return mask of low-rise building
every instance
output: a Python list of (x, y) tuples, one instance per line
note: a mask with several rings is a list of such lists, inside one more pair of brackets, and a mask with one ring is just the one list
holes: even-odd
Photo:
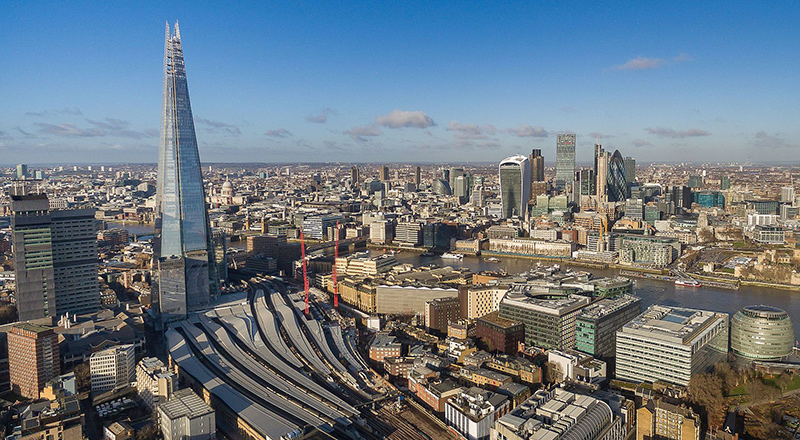
[(491, 428), (496, 420), (509, 411), (509, 400), (504, 394), (494, 393), (477, 387), (473, 387), (462, 391), (446, 402), (445, 407), (445, 423), (467, 440), (482, 440), (488, 438)]
[(425, 302), (425, 325), (429, 332), (432, 330), (442, 333), (446, 332), (450, 323), (459, 319), (460, 315), (460, 302), (458, 297), (449, 297), (445, 298), (438, 298)]
[(83, 440), (82, 428), (83, 422), (83, 417), (77, 395), (55, 400), (37, 402), (23, 408), (20, 412), (18, 419), (20, 424), (13, 428), (10, 435), (5, 436), (7, 440), (49, 440), (53, 439), (64, 440)]
[(658, 439), (671, 440), (699, 440), (701, 433), (701, 421), (699, 416), (687, 407), (666, 402), (659, 399), (647, 401), (647, 404), (637, 410), (636, 440)]
[(550, 350), (548, 353), (548, 362), (557, 368), (559, 373), (556, 378), (559, 382), (568, 381), (581, 382), (593, 385), (599, 385), (607, 379), (607, 368), (605, 362), (595, 359), (589, 355), (575, 351), (566, 351)]
[(214, 440), (216, 432), (216, 422), (215, 411), (190, 389), (186, 388), (175, 392), (172, 398), (158, 406), (159, 420), (161, 431), (165, 440), (181, 440), (185, 439), (200, 440)]
[(563, 438), (622, 440), (625, 435), (622, 419), (614, 415), (609, 405), (599, 399), (589, 396), (578, 394), (559, 388), (548, 390), (538, 390), (530, 398), (502, 417), (498, 419), (491, 431), (491, 440), (553, 440)]
[(385, 357), (398, 357), (402, 355), (402, 344), (394, 336), (381, 332), (382, 333), (377, 333), (369, 348), (369, 358), (376, 362), (384, 362)]

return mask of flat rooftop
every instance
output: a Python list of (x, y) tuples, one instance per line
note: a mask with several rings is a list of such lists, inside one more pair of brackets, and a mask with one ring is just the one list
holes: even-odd
[(625, 294), (615, 298), (605, 298), (584, 308), (580, 313), (579, 318), (588, 319), (598, 319), (615, 312), (630, 305), (641, 301), (640, 298), (632, 295)]
[(662, 340), (667, 340), (674, 343), (684, 344), (690, 341), (694, 336), (710, 326), (715, 321), (723, 318), (727, 319), (727, 315), (723, 313), (676, 307), (670, 307), (658, 305), (654, 305), (620, 329), (625, 333), (635, 333)]

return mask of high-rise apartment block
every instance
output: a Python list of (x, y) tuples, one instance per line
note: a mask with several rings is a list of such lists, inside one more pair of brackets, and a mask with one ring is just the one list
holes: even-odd
[(576, 148), (576, 134), (560, 133), (557, 135), (556, 158), (556, 170), (555, 185), (560, 188), (564, 188), (566, 184), (571, 184), (575, 176)]
[(504, 159), (499, 165), (499, 175), (500, 185), (502, 218), (509, 218), (513, 216), (525, 217), (527, 213), (528, 205), (530, 198), (530, 169), (527, 156), (517, 155)]
[(178, 384), (176, 374), (168, 369), (159, 359), (152, 357), (142, 359), (137, 365), (135, 377), (138, 395), (150, 410), (154, 410), (161, 403), (169, 400), (177, 388)]
[(183, 318), (190, 311), (206, 307), (217, 293), (219, 279), (207, 212), (196, 137), (190, 101), (179, 28), (176, 22), (173, 36), (167, 25), (165, 47), (165, 62), (162, 122), (155, 211), (156, 217), (153, 263), (154, 274), (153, 289), (161, 317), (165, 322)]
[(8, 364), (11, 387), (14, 392), (24, 397), (35, 399), (39, 398), (40, 392), (47, 382), (60, 374), (60, 366), (58, 337), (51, 328), (29, 323), (21, 323), (12, 326), (8, 334)]
[(728, 350), (728, 314), (683, 308), (654, 305), (649, 308), (641, 315), (621, 328), (616, 335), (616, 378), (636, 382), (648, 382), (661, 381), (683, 386), (687, 386), (692, 375), (705, 371), (715, 363), (726, 358)]
[(90, 208), (63, 210), (50, 210), (47, 194), (25, 194), (25, 188), (19, 190), (23, 195), (11, 195), (12, 220), (12, 243), (14, 251), (16, 284), (15, 291), (18, 314), (20, 321), (59, 316), (68, 313), (79, 314), (95, 312), (100, 306), (97, 247), (94, 214), (96, 209)]
[(89, 360), (90, 365), (91, 385), (92, 392), (100, 392), (112, 390), (127, 386), (134, 379), (135, 365), (135, 349), (133, 344), (127, 344), (112, 347), (93, 353)]

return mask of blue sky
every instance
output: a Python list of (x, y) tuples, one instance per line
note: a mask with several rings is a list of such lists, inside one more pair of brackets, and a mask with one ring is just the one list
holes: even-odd
[(346, 162), (488, 162), (541, 147), (548, 166), (554, 163), (556, 132), (578, 133), (578, 162), (591, 161), (591, 145), (596, 141), (641, 161), (797, 161), (800, 144), (800, 2), (523, 2), (301, 2), (240, 2), (237, 6), (210, 2), (26, 2), (0, 1), (0, 163), (156, 162), (161, 109), (164, 25), (179, 19), (201, 158), (204, 162), (255, 162), (337, 161)]

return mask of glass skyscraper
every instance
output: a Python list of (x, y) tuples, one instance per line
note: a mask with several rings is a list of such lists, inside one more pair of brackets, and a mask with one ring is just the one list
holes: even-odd
[(530, 193), (531, 179), (529, 162), (527, 156), (517, 155), (504, 159), (499, 165), (499, 177), (500, 185), (502, 218), (509, 218), (515, 215), (524, 218), (527, 213), (527, 206), (530, 199)]
[(567, 183), (571, 183), (574, 179), (575, 175), (575, 166), (576, 156), (575, 152), (576, 146), (576, 135), (572, 134), (558, 133), (557, 138), (556, 163), (556, 170), (555, 185), (562, 189)]
[(207, 212), (197, 143), (190, 102), (179, 29), (176, 22), (174, 34), (170, 33), (169, 24), (166, 30), (162, 124), (156, 199), (156, 222), (153, 263), (154, 273), (154, 291), (162, 321), (166, 322), (184, 318), (187, 312), (203, 308), (209, 304), (212, 296), (217, 294), (219, 279)]
[(612, 202), (624, 201), (627, 197), (628, 186), (626, 179), (626, 173), (625, 162), (618, 149), (616, 150), (611, 157), (608, 164), (607, 185), (608, 199)]

